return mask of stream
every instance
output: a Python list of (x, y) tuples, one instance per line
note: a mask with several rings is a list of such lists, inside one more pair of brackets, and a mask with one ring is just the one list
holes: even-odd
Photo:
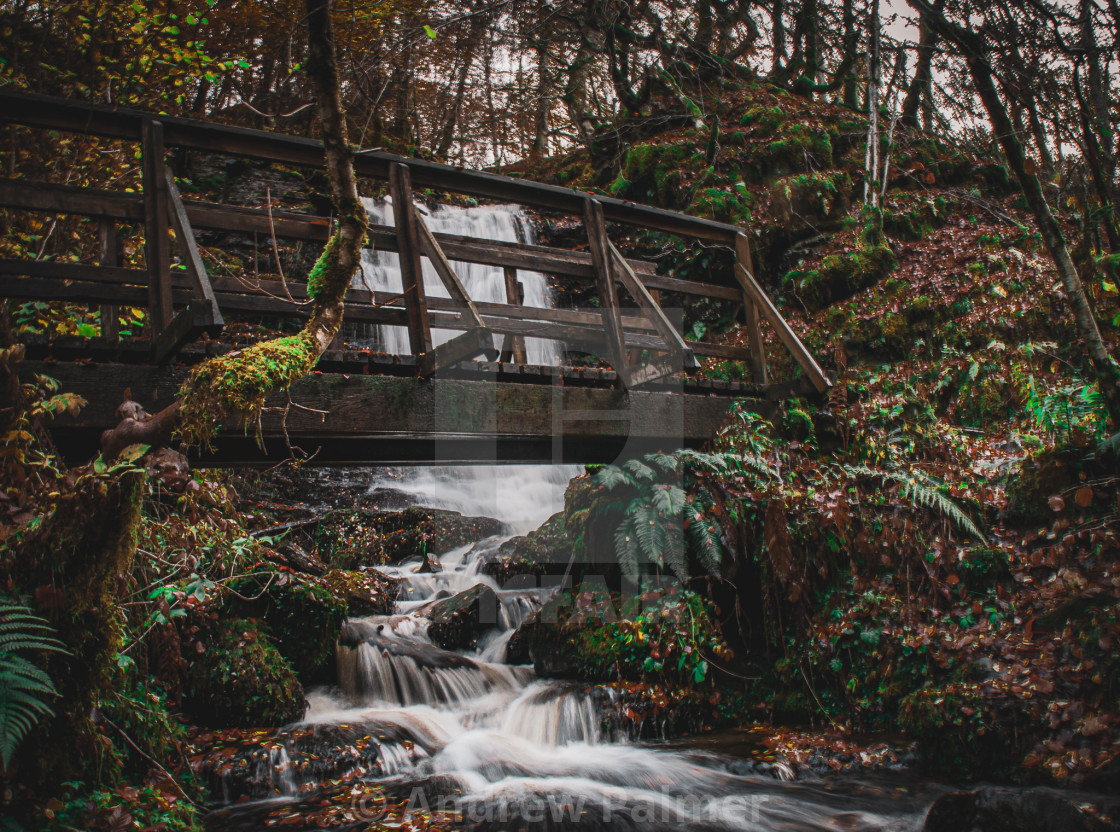
[[(757, 762), (706, 735), (701, 741), (637, 741), (659, 731), (604, 716), (616, 703), (612, 688), (538, 678), (531, 666), (506, 664), (507, 643), (519, 624), (546, 601), (549, 590), (501, 588), (479, 568), (507, 537), (498, 536), (438, 554), (441, 571), (431, 572), (418, 559), (379, 569), (401, 582), (394, 614), (352, 619), (345, 624), (337, 649), (337, 685), (308, 691), (309, 708), (302, 722), (275, 732), (260, 732), (207, 773), (219, 805), (209, 824), (214, 830), (249, 830), (296, 824), (344, 829), (429, 828), (387, 824), (389, 804), (406, 805), (408, 818), (442, 818), (431, 827), (482, 830), (606, 830), (655, 829), (736, 830), (920, 829), (926, 808), (944, 788), (903, 771), (885, 771), (863, 778), (795, 780), (789, 767)], [(564, 488), (578, 466), (478, 466), (465, 468), (382, 469), (373, 477), (369, 492), (388, 505), (417, 504), (498, 518), (512, 534), (531, 531), (563, 506)], [(430, 615), (437, 603), (481, 583), (495, 592), (496, 602), (475, 649), (454, 651), (439, 648), (429, 636)], [(515, 207), (421, 209), (433, 230), (498, 240), (532, 242), (532, 223)], [(400, 270), (394, 253), (367, 252), (357, 284), (386, 292), (400, 292)], [(474, 300), (505, 301), (502, 270), (457, 263), (456, 268)], [(402, 328), (382, 327), (366, 333), (369, 347), (387, 352), (408, 352)], [(548, 306), (552, 302), (543, 275), (520, 272), (527, 305)], [(561, 357), (556, 343), (528, 340), (529, 363), (556, 365)], [(392, 208), (387, 202), (367, 202), (373, 222), (392, 224)], [(447, 295), (434, 272), (425, 264), (426, 291)], [(450, 334), (436, 332), (437, 344)]]
[[(493, 537), (441, 554), (442, 572), (420, 572), (420, 559), (381, 569), (401, 581), (400, 598), (393, 615), (350, 619), (337, 647), (338, 686), (311, 690), (306, 719), (263, 740), (248, 774), (220, 775), (217, 792), (226, 804), (213, 820), (212, 829), (265, 829), (265, 819), (320, 812), (324, 799), (342, 802), (360, 828), (379, 819), (381, 802), (352, 796), (357, 790), (329, 791), (330, 784), (372, 780), (416, 809), (449, 811), (463, 829), (662, 829), (905, 830), (919, 828), (925, 810), (941, 788), (896, 771), (865, 779), (841, 778), (800, 782), (779, 765), (760, 775), (744, 758), (681, 744), (635, 742), (630, 731), (603, 729), (603, 690), (537, 677), (531, 667), (505, 664), (506, 643), (517, 626), (545, 600), (542, 589), (501, 589), (478, 568), (506, 537)], [(494, 624), (474, 651), (446, 651), (429, 639), (427, 612), (440, 600), (481, 583), (495, 590), (498, 601)]]

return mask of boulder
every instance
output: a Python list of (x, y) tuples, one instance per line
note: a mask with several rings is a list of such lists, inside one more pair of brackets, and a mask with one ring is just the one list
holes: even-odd
[(484, 517), (466, 517), (454, 511), (413, 507), (400, 511), (382, 511), (366, 509), (335, 510), (326, 513), (319, 520), (314, 533), (315, 546), (321, 559), (334, 568), (346, 569), (393, 564), (412, 558), (422, 558), (429, 553), (440, 553), (501, 533), (504, 525), (496, 519)]
[(321, 675), (330, 672), (334, 666), (334, 647), (341, 627), (347, 616), (347, 601), (333, 592), (324, 579), (297, 573), (268, 564), (260, 564), (254, 572), (231, 582), (222, 603), (226, 612), (238, 617), (253, 618), (265, 621), (279, 651), (304, 681), (329, 681)]
[(387, 615), (392, 613), (399, 589), (399, 582), (375, 570), (360, 571), (334, 569), (324, 576), (325, 585), (336, 597), (346, 602), (348, 617), (360, 617), (374, 615)]
[(573, 550), (572, 544), (567, 535), (563, 513), (557, 513), (537, 529), (525, 535), (512, 538), (506, 541), (481, 564), (480, 570), (501, 585), (521, 576), (563, 575), (567, 569)]
[(438, 602), (430, 608), (428, 634), (433, 642), (446, 650), (463, 649), (472, 649), (477, 646), (479, 636), (498, 625), (498, 599), (493, 589), (485, 584), (478, 584), (473, 587), (447, 599)]
[(928, 811), (922, 832), (1103, 832), (1117, 827), (1105, 823), (1084, 811), (1060, 794), (1048, 789), (1021, 789), (985, 787), (969, 792), (951, 792), (940, 796)]
[(266, 635), (264, 626), (257, 620), (230, 619), (215, 625), (201, 642), (204, 650), (192, 661), (183, 706), (189, 718), (196, 724), (214, 728), (264, 728), (281, 726), (302, 719), (306, 706), (303, 691), (295, 673)]

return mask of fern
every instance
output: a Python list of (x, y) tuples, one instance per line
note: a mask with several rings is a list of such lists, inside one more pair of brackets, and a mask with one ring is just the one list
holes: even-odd
[(64, 646), (54, 635), (54, 631), (45, 620), (34, 615), (27, 607), (6, 599), (0, 599), (0, 761), (6, 769), (17, 746), (43, 715), (53, 715), (53, 711), (44, 701), (45, 697), (58, 695), (50, 677), (27, 658), (16, 654), (21, 651), (41, 651), (66, 653)]
[(597, 485), (612, 490), (620, 486), (629, 486), (633, 487), (635, 484), (633, 477), (625, 471), (616, 466), (610, 465), (603, 465), (592, 478), (592, 482)]
[(943, 484), (923, 473), (915, 470), (905, 472), (873, 469), (866, 466), (841, 465), (844, 472), (853, 477), (879, 478), (900, 484), (900, 494), (914, 505), (937, 511), (944, 515), (969, 534), (982, 541), (986, 539), (985, 535), (969, 516), (947, 496), (940, 489)]

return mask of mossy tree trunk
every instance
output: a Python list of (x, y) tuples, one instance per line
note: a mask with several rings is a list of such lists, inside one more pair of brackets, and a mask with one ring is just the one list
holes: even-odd
[(367, 216), (359, 199), (341, 97), (330, 19), (330, 0), (306, 0), (309, 51), (306, 68), (315, 98), (331, 192), (339, 224), (308, 278), (308, 294), (313, 303), (311, 317), (299, 334), (276, 338), (206, 361), (194, 369), (183, 386), (179, 400), (151, 418), (142, 421), (126, 415), (118, 426), (102, 435), (102, 451), (106, 459), (115, 458), (124, 447), (136, 443), (164, 445), (176, 434), (188, 444), (207, 444), (222, 426), (233, 420), (250, 421), (258, 416), (268, 395), (284, 389), (309, 372), (337, 334), (342, 322), (345, 294), (360, 265), (360, 254), (367, 230)]
[(963, 54), (979, 96), (988, 114), (992, 129), (1011, 170), (1018, 182), (1044, 242), (1053, 259), (1064, 289), (1068, 297), (1079, 333), (1084, 341), (1112, 421), (1116, 425), (1120, 425), (1120, 368), (1109, 354), (1101, 336), (1094, 313), (1060, 227), (1045, 198), (1038, 177), (1028, 169), (1027, 158), (1008, 111), (996, 87), (993, 67), (988, 57), (986, 45), (980, 34), (948, 20), (940, 9), (923, 0), (908, 0), (911, 6), (922, 13), (935, 32), (948, 42), (957, 46)]

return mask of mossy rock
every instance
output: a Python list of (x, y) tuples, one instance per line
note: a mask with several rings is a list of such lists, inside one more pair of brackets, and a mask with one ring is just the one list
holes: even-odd
[(434, 643), (447, 650), (472, 649), (477, 648), (480, 636), (499, 625), (499, 606), (497, 596), (493, 589), (484, 583), (475, 586), (452, 597), (438, 602), (430, 608), (428, 634)]
[(324, 583), (336, 598), (346, 602), (348, 618), (373, 615), (387, 615), (393, 612), (399, 589), (399, 582), (373, 570), (365, 571), (333, 569), (323, 576)]
[(398, 512), (359, 509), (331, 511), (319, 523), (314, 535), (321, 559), (336, 569), (353, 569), (363, 566), (381, 566), (423, 556), (428, 553), (440, 553), (501, 533), (504, 525), (496, 519), (485, 517), (465, 517), (458, 512), (418, 507), (412, 507)]
[(574, 547), (567, 536), (565, 518), (563, 512), (558, 512), (537, 529), (525, 535), (512, 538), (503, 543), (500, 548), (481, 565), (480, 571), (503, 585), (525, 576), (562, 575), (566, 571)]
[(224, 607), (237, 615), (265, 620), (279, 651), (302, 678), (314, 678), (317, 672), (333, 666), (334, 646), (343, 623), (347, 617), (347, 601), (333, 592), (324, 579), (299, 574), (270, 565), (261, 565), (254, 573), (230, 583), (231, 592), (224, 600)]
[(306, 707), (303, 690), (292, 668), (269, 639), (262, 622), (246, 619), (230, 619), (216, 625), (203, 653), (195, 660), (190, 674), (189, 689), (184, 705), (191, 720), (201, 725), (216, 728), (256, 728), (277, 727), (301, 719)]
[(798, 270), (788, 273), (783, 280), (784, 287), (797, 293), (802, 302), (812, 311), (849, 297), (886, 277), (895, 266), (895, 259), (890, 249), (886, 245), (860, 249), (844, 254), (834, 254), (824, 257), (818, 269), (807, 271)]

